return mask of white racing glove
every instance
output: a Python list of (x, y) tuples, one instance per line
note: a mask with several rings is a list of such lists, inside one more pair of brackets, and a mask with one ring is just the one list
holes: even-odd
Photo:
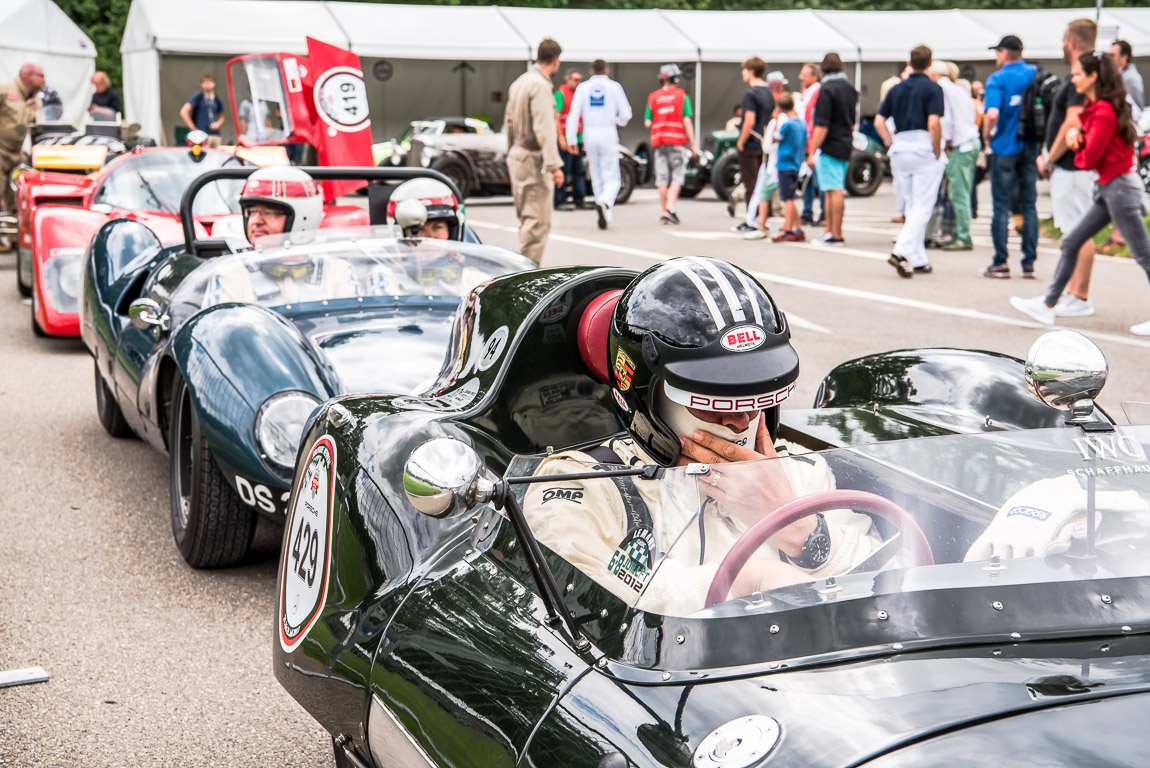
[[(1086, 533), (1087, 493), (1071, 475), (1040, 480), (1016, 492), (1004, 503), (982, 535), (972, 545), (964, 558), (965, 562), (986, 560), (995, 555), (1005, 558), (1016, 558), (1052, 555), (1069, 550), (1072, 540), (1084, 538)], [(1141, 513), (1147, 511), (1147, 504), (1135, 490), (1099, 492), (1095, 494), (1095, 524), (1100, 523), (1102, 512)]]

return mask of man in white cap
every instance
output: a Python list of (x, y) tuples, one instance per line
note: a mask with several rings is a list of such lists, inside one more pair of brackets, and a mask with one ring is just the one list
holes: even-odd
[(659, 70), (660, 88), (648, 95), (644, 124), (650, 129), (656, 182), (661, 202), (661, 223), (680, 224), (679, 219), (675, 211), (675, 205), (685, 177), (686, 166), (689, 159), (697, 154), (697, 147), (691, 118), (693, 114), (689, 97), (683, 89), (676, 86), (680, 78), (679, 67), (675, 64), (665, 64)]

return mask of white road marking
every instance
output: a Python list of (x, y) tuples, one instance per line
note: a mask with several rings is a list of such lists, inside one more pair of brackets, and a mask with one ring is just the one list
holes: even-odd
[[(756, 277), (771, 282), (883, 304), (906, 307), (928, 312), (977, 320), (1008, 326), (1046, 331), (1055, 328), (1034, 322), (982, 312), (977, 310), (938, 304), (897, 296), (893, 296), (767, 273), (751, 271)], [(549, 237), (556, 241), (658, 261), (668, 260), (673, 256), (652, 251), (553, 233)], [(1123, 345), (1150, 349), (1149, 341), (1102, 332), (1090, 331), (1085, 335)], [(468, 219), (473, 226), (508, 232), (519, 232), (516, 227)], [(835, 247), (827, 247), (833, 251), (843, 250)]]

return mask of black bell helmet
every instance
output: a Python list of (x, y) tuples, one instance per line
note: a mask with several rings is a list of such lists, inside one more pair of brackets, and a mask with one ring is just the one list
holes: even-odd
[(657, 411), (660, 387), (671, 402), (702, 411), (729, 412), (761, 411), (772, 439), (777, 438), (780, 404), (792, 394), (799, 370), (798, 356), (791, 344), (786, 319), (762, 285), (747, 272), (725, 261), (703, 257), (682, 257), (662, 262), (637, 276), (620, 296), (612, 319), (608, 349), (609, 377), (617, 412), (628, 433), (660, 464), (671, 467), (680, 461), (680, 438)]

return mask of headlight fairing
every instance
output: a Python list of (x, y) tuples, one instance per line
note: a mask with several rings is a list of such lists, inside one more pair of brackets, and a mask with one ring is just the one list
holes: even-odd
[(273, 467), (291, 473), (299, 443), (308, 418), (321, 401), (311, 393), (298, 390), (291, 390), (277, 393), (266, 399), (257, 412), (255, 423), (255, 435), (257, 447), (263, 460)]
[(52, 248), (43, 266), (44, 284), (47, 290), (47, 299), (53, 309), (60, 313), (74, 314), (79, 312), (79, 296), (81, 285), (82, 260), (84, 253), (83, 248)]

